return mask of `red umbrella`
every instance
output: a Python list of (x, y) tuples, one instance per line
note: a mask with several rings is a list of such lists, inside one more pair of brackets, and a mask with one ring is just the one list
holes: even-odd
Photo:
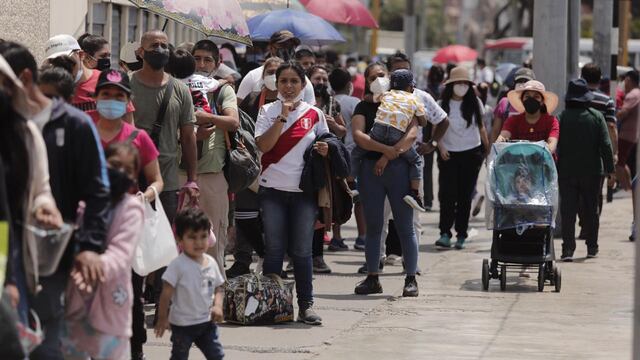
[(466, 46), (460, 45), (451, 45), (445, 47), (438, 50), (432, 60), (433, 62), (445, 64), (450, 62), (455, 63), (463, 62), (468, 61), (473, 61), (477, 59), (478, 53), (473, 49)]
[(306, 8), (309, 12), (331, 22), (340, 23), (357, 26), (373, 28), (379, 28), (378, 24), (369, 11), (359, 0), (299, 0)]

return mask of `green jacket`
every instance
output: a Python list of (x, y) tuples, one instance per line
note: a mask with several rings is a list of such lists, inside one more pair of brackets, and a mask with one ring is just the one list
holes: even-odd
[(559, 115), (560, 129), (560, 136), (557, 150), (558, 162), (558, 173), (560, 178), (565, 177), (604, 175), (614, 172), (613, 151), (604, 117), (600, 112), (589, 108), (568, 108)]

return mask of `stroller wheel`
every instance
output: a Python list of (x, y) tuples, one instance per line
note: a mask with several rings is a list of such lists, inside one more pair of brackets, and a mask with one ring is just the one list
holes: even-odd
[(554, 267), (554, 280), (555, 290), (556, 292), (560, 292), (561, 288), (561, 272), (559, 268), (558, 267)]
[(487, 291), (489, 287), (489, 277), (490, 279), (489, 272), (489, 266), (488, 261), (487, 259), (483, 259), (482, 268), (482, 286), (484, 291)]
[(500, 280), (500, 287), (501, 291), (505, 291), (506, 287), (507, 270), (507, 266), (506, 265), (502, 265), (501, 267)]
[(538, 291), (541, 292), (544, 290), (545, 280), (545, 268), (546, 268), (545, 264), (541, 264), (539, 265), (538, 280)]

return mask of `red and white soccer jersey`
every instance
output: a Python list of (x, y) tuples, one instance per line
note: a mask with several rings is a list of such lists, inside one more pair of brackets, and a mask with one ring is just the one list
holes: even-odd
[[(275, 146), (269, 152), (262, 154), (262, 172), (259, 182), (260, 186), (291, 192), (301, 192), (299, 185), (303, 168), (305, 164), (303, 157), (306, 150), (314, 141), (316, 137), (329, 132), (325, 117), (321, 110), (302, 101), (299, 106), (289, 114), (287, 121)], [(261, 108), (256, 122), (255, 137), (257, 138), (269, 130), (282, 110), (282, 101), (278, 101), (265, 105)]]

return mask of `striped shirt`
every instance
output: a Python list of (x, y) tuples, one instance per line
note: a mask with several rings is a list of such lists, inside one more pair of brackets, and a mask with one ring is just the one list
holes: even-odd
[(591, 90), (595, 98), (590, 102), (590, 107), (601, 112), (604, 117), (606, 122), (616, 124), (616, 113), (615, 102), (607, 95), (598, 90)]

